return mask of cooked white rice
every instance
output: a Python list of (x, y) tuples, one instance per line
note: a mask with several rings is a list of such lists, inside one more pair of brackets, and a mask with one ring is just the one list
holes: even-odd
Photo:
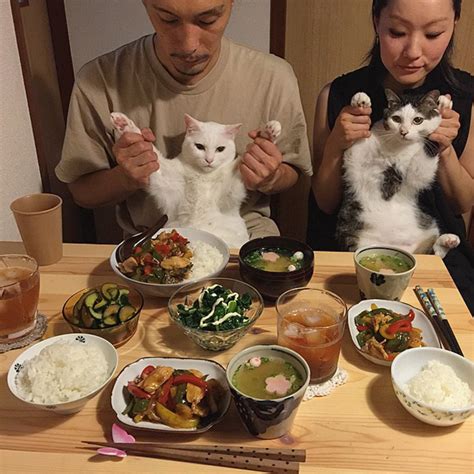
[(16, 379), (16, 383), (20, 396), (29, 402), (44, 404), (54, 404), (76, 400), (94, 391), (107, 379), (109, 372), (108, 363), (103, 353), (96, 347), (84, 344), (75, 344), (58, 342), (44, 348), (36, 356), (25, 362)]
[(434, 360), (427, 363), (418, 374), (408, 381), (405, 387), (406, 392), (417, 400), (433, 407), (448, 409), (467, 408), (472, 402), (472, 393), (468, 384), (461, 380), (450, 366), (444, 364)]
[(201, 278), (209, 275), (215, 272), (222, 263), (223, 257), (219, 250), (215, 247), (202, 241), (198, 241), (189, 245), (193, 252), (192, 260), (193, 266), (188, 278), (189, 279)]

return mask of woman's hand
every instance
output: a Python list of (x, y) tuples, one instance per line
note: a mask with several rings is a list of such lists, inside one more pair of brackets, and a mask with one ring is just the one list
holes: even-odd
[[(450, 148), (453, 140), (457, 137), (460, 126), (459, 114), (455, 111), (449, 108), (443, 108), (441, 111), (442, 120), (439, 126), (428, 138), (433, 141), (439, 143), (439, 153), (442, 154), (446, 150)], [(446, 96), (450, 99), (449, 95)]]
[(336, 120), (333, 128), (328, 137), (326, 146), (328, 146), (338, 154), (342, 155), (344, 151), (352, 145), (356, 140), (369, 137), (371, 121), (370, 116), (372, 112), (372, 107), (360, 107), (346, 106), (341, 111)]

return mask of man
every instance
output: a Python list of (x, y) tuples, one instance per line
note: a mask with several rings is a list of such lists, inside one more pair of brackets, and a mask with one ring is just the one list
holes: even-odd
[[(116, 203), (118, 207), (118, 222), (127, 234), (156, 223), (159, 213), (146, 191), (150, 174), (159, 169), (159, 163), (152, 149), (152, 142), (168, 157), (179, 155), (184, 131), (184, 114), (188, 113), (201, 121), (213, 121), (226, 124), (241, 122), (251, 140), (241, 133), (236, 139), (237, 153), (243, 157), (240, 172), (250, 195), (241, 210), (252, 238), (278, 234), (278, 228), (270, 218), (269, 195), (289, 188), (296, 183), (299, 173), (311, 174), (311, 162), (305, 123), (296, 79), (290, 66), (279, 58), (238, 45), (223, 37), (232, 9), (233, 0), (142, 0), (157, 34), (144, 37), (90, 62), (79, 72), (71, 98), (66, 135), (61, 160), (56, 169), (57, 178), (67, 183), (76, 202), (83, 207), (92, 208)], [(143, 135), (126, 133), (115, 144), (109, 116), (113, 110), (127, 114), (142, 130)], [(257, 136), (257, 129), (272, 118), (282, 123), (282, 133), (276, 145)]]

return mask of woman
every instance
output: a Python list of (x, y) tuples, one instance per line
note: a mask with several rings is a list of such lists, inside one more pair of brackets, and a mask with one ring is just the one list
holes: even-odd
[[(453, 99), (453, 110), (443, 109), (441, 126), (428, 138), (439, 144), (440, 156), (437, 181), (430, 190), (423, 193), (420, 200), (424, 210), (436, 218), (442, 231), (454, 233), (461, 237), (461, 244), (457, 249), (450, 251), (444, 261), (474, 315), (474, 254), (465, 237), (465, 229), (461, 214), (470, 210), (474, 204), (474, 120), (472, 120), (474, 93), (474, 77), (467, 73), (453, 68), (450, 63), (455, 27), (461, 13), (461, 0), (373, 0), (372, 17), (376, 35), (367, 66), (338, 78), (322, 89), (317, 101), (314, 130), (315, 173), (313, 177), (308, 232), (308, 241), (314, 248), (335, 250), (335, 222), (342, 195), (342, 161), (344, 151), (358, 139), (370, 136), (370, 124), (381, 119), (386, 106), (384, 88), (388, 87), (396, 92), (410, 92), (423, 93), (433, 89), (438, 89)], [(365, 91), (372, 98), (372, 108), (358, 108), (349, 106), (351, 98), (358, 91)]]

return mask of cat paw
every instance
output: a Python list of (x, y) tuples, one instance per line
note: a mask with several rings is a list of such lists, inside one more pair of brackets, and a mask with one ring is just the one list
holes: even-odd
[(266, 123), (264, 128), (260, 130), (259, 135), (263, 138), (267, 139), (274, 143), (281, 133), (282, 128), (280, 122), (279, 122), (275, 120), (271, 120)]
[(438, 99), (438, 107), (440, 111), (444, 109), (452, 109), (453, 102), (446, 96), (444, 95), (440, 95)]
[(366, 93), (362, 92), (358, 92), (352, 97), (351, 102), (351, 106), (354, 107), (361, 107), (366, 108), (371, 107), (371, 100), (369, 96)]
[(435, 244), (438, 244), (444, 247), (451, 249), (456, 248), (460, 243), (460, 239), (457, 235), (448, 233), (447, 234), (443, 234), (439, 236)]
[(121, 134), (128, 132), (141, 133), (140, 129), (135, 125), (133, 121), (128, 118), (125, 114), (118, 112), (111, 112), (110, 117), (113, 127)]

